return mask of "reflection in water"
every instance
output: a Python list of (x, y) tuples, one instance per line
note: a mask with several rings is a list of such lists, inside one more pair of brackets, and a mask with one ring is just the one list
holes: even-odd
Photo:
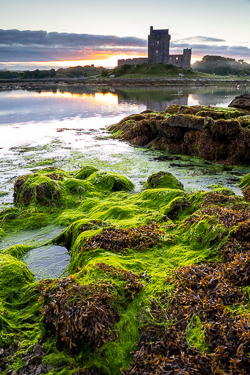
[(248, 92), (246, 85), (237, 89), (237, 87), (203, 87), (181, 86), (178, 87), (163, 87), (154, 88), (156, 87), (148, 88), (121, 88), (115, 89), (115, 92), (118, 96), (118, 103), (121, 104), (128, 102), (132, 104), (138, 103), (146, 105), (146, 109), (151, 109), (155, 111), (164, 111), (169, 106), (173, 104), (184, 105), (210, 105), (227, 107), (230, 102), (238, 95)]
[(123, 87), (108, 89), (103, 88), (99, 90), (82, 86), (76, 87), (59, 86), (57, 89), (1, 91), (0, 97), (0, 209), (13, 201), (13, 187), (15, 179), (21, 175), (32, 173), (38, 168), (49, 166), (64, 168), (68, 170), (79, 169), (85, 164), (91, 164), (101, 169), (117, 172), (125, 175), (133, 181), (137, 190), (141, 189), (148, 176), (158, 170), (169, 171), (182, 181), (187, 190), (205, 189), (213, 183), (222, 184), (231, 188), (236, 192), (241, 193), (236, 184), (239, 178), (234, 171), (215, 172), (215, 168), (211, 165), (213, 172), (212, 182), (210, 170), (203, 166), (197, 173), (197, 163), (192, 161), (193, 167), (184, 168), (180, 165), (171, 165), (171, 159), (164, 161), (154, 161), (155, 151), (136, 148), (114, 139), (110, 139), (105, 127), (118, 122), (127, 115), (141, 112), (149, 108), (156, 111), (163, 110), (170, 104), (187, 104), (226, 105), (237, 95), (246, 91), (246, 86), (239, 89), (235, 87), (190, 87), (186, 86), (164, 87)]
[(151, 109), (155, 111), (164, 111), (168, 106), (173, 104), (184, 105), (213, 105), (226, 107), (233, 99), (236, 96), (247, 92), (246, 86), (236, 87), (194, 87), (190, 86), (160, 87), (132, 87), (104, 88), (99, 89), (80, 86), (59, 86), (55, 89), (48, 89), (30, 90), (22, 91), (20, 90), (0, 92), (0, 99), (1, 103), (0, 114), (0, 124), (46, 121), (61, 120), (78, 116), (79, 118), (104, 117), (125, 116), (132, 113), (137, 113), (146, 109)]

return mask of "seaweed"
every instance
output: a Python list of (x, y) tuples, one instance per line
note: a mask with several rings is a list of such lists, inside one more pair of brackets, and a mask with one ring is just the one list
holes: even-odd
[(115, 252), (129, 248), (136, 248), (142, 250), (151, 248), (159, 242), (160, 235), (165, 234), (158, 230), (159, 225), (155, 224), (147, 225), (136, 228), (132, 227), (127, 229), (116, 229), (116, 227), (113, 227), (105, 229), (104, 228), (102, 232), (95, 235), (86, 241), (85, 245), (80, 249), (83, 251), (90, 250), (100, 248), (110, 250)]
[(96, 267), (102, 271), (125, 281), (124, 290), (124, 295), (119, 290), (117, 285), (111, 282), (97, 282), (93, 284), (82, 285), (79, 280), (81, 273), (76, 277), (65, 277), (59, 280), (46, 280), (40, 282), (41, 288), (41, 295), (38, 300), (43, 301), (44, 305), (42, 309), (42, 313), (45, 317), (47, 324), (53, 327), (59, 340), (63, 342), (71, 349), (78, 351), (81, 346), (88, 347), (90, 344), (96, 352), (105, 342), (114, 340), (116, 336), (114, 329), (114, 325), (119, 321), (119, 311), (117, 304), (124, 308), (129, 300), (133, 299), (135, 294), (140, 293), (143, 285), (132, 272), (127, 272), (105, 264), (97, 264)]

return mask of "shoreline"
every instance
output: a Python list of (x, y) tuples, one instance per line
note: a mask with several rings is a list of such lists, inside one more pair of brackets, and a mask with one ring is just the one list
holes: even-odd
[(250, 86), (250, 80), (244, 79), (229, 79), (221, 80), (223, 79), (192, 78), (181, 78), (177, 77), (175, 78), (125, 78), (103, 79), (84, 78), (78, 79), (63, 78), (53, 79), (32, 79), (26, 80), (14, 79), (0, 80), (0, 90), (19, 89), (35, 88), (52, 87), (59, 85), (67, 85), (76, 86), (80, 85), (87, 86), (107, 86), (118, 87), (126, 85), (127, 86), (191, 86), (221, 86), (234, 85), (236, 86), (241, 85)]

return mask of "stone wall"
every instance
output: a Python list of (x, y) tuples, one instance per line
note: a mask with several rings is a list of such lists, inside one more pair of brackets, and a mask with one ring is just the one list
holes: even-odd
[(118, 60), (118, 66), (124, 65), (126, 64), (131, 65), (135, 65), (139, 64), (148, 63), (148, 58), (134, 58), (132, 59), (122, 59)]
[(182, 67), (183, 63), (183, 55), (169, 55), (169, 64), (171, 64), (178, 67)]

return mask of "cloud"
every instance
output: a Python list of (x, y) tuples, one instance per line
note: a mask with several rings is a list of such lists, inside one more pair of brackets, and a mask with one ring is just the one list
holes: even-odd
[(176, 44), (189, 43), (212, 43), (225, 42), (225, 40), (223, 39), (214, 38), (210, 37), (200, 36), (194, 36), (192, 37), (186, 38), (178, 40), (175, 41)]
[[(108, 58), (116, 55), (147, 56), (147, 40), (134, 37), (122, 37), (106, 35), (99, 35), (51, 32), (41, 31), (0, 30), (0, 62), (39, 62), (85, 60), (99, 60)], [(202, 36), (195, 36), (188, 38), (175, 40), (171, 42), (170, 54), (181, 54), (184, 48), (192, 48), (193, 54), (197, 56), (212, 55), (218, 55), (235, 58), (242, 58), (249, 62), (250, 58), (250, 49), (246, 46), (232, 46), (226, 45), (226, 40)]]
[(105, 35), (76, 34), (72, 33), (63, 33), (39, 31), (0, 30), (0, 61), (4, 62), (21, 61), (48, 61), (67, 60), (88, 59), (93, 57), (95, 53), (102, 55), (106, 53), (108, 54), (112, 53), (117, 54), (122, 53), (145, 54), (147, 49), (147, 41), (136, 37), (121, 37)]
[[(213, 43), (209, 44), (203, 43), (201, 38), (204, 38), (211, 41), (214, 38), (205, 37), (193, 37), (182, 40), (182, 44), (179, 40), (171, 42), (171, 54), (182, 53), (183, 48), (192, 48), (192, 53), (197, 56), (212, 55), (218, 55), (231, 58), (238, 59), (240, 58), (250, 62), (250, 49), (246, 46), (230, 46), (226, 44)], [(216, 41), (220, 41), (217, 38)]]

